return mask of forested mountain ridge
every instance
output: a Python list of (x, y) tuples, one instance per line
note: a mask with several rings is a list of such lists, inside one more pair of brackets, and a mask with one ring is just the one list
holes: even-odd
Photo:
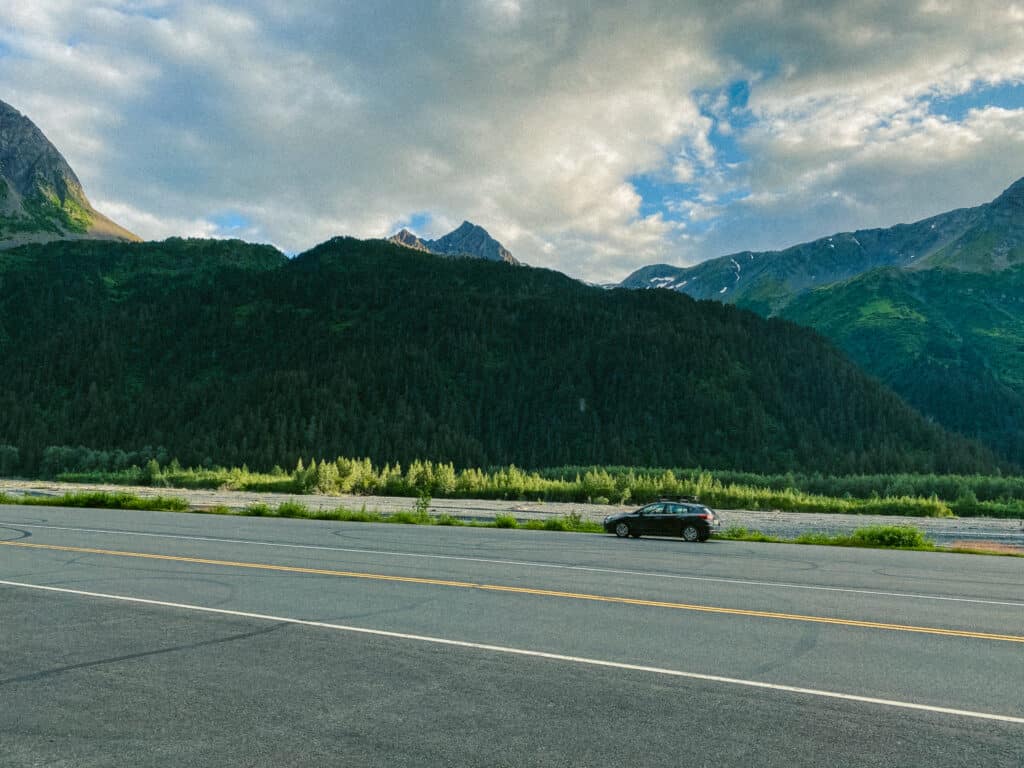
[(654, 266), (638, 270), (623, 284), (635, 287), (662, 287), (732, 303), (767, 315), (779, 315), (818, 330), (919, 410), (947, 428), (983, 442), (1017, 466), (1024, 463), (1024, 180), (1020, 179), (990, 203), (891, 228), (840, 234), (778, 252), (734, 254), (686, 269)]
[(939, 267), (976, 272), (994, 272), (1024, 263), (1024, 179), (1020, 179), (990, 203), (972, 208), (955, 210), (909, 224), (900, 224), (889, 228), (840, 233), (779, 251), (765, 252), (746, 251), (709, 260), (688, 268), (655, 265), (644, 267), (629, 275), (620, 285), (630, 288), (669, 288), (697, 298), (713, 299), (742, 306), (768, 316), (779, 312), (793, 299), (811, 290), (852, 278), (883, 266), (915, 270)]
[(28, 242), (42, 242), (65, 238), (79, 238), (135, 241), (139, 238), (113, 222), (94, 209), (87, 197), (77, 176), (60, 153), (33, 122), (8, 104), (0, 101), (0, 248), (7, 248)]
[(912, 405), (953, 431), (980, 440), (1017, 465), (1024, 464), (1024, 265), (991, 274), (943, 269), (912, 271), (885, 268), (799, 297), (783, 309), (783, 316), (816, 329), (834, 341), (856, 362), (890, 386)]
[(268, 247), (235, 242), (174, 240), (143, 246), (74, 241), (24, 247), (0, 253), (0, 441), (18, 447), (23, 471), (33, 471), (48, 445), (82, 445), (104, 450), (161, 446), (185, 463), (289, 465), (300, 456), (366, 455), (380, 462), (429, 458), (469, 467), (513, 463), (530, 466), (594, 463), (842, 472), (927, 471), (990, 471), (997, 463), (987, 451), (931, 425), (810, 330), (713, 302), (697, 302), (676, 293), (594, 289), (554, 272), (480, 260), (452, 261), (387, 243), (336, 238), (290, 260)]

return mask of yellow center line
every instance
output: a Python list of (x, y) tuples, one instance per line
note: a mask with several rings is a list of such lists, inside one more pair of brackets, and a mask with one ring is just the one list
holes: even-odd
[(135, 558), (248, 569), (439, 586), (538, 596), (581, 600), (719, 614), (805, 622), (965, 638), (1024, 643), (1024, 636), (858, 620), (671, 602), (503, 585), (493, 585), (462, 581), (290, 566), (168, 555), (11, 541), (0, 541), (0, 546)]

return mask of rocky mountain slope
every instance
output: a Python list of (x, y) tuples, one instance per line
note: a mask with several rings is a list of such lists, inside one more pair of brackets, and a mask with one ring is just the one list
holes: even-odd
[(483, 227), (464, 221), (459, 228), (436, 240), (423, 240), (405, 228), (388, 239), (392, 243), (416, 250), (428, 252), (433, 254), (459, 258), (475, 258), (518, 265), (520, 264), (502, 244), (490, 236)]
[(42, 242), (58, 239), (104, 239), (137, 242), (138, 237), (96, 211), (87, 198), (77, 176), (60, 153), (31, 120), (6, 103), (0, 101), (0, 249), (30, 242)]

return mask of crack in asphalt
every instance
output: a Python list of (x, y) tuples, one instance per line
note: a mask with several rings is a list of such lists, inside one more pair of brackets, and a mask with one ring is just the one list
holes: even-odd
[(31, 531), (9, 526), (0, 526), (0, 531), (12, 531), (20, 535), (13, 538), (3, 538), (2, 541), (17, 541), (23, 539), (30, 538), (32, 535)]
[(106, 658), (49, 669), (0, 680), (0, 687), (26, 682), (31, 682), (74, 671), (104, 666), (121, 662), (185, 651), (245, 640), (289, 627), (290, 624), (282, 622), (253, 631), (210, 640)]

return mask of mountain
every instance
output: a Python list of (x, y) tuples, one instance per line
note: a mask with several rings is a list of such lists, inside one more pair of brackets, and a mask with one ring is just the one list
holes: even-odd
[(412, 249), (450, 257), (473, 258), (508, 263), (514, 265), (520, 264), (502, 244), (491, 237), (485, 229), (465, 220), (460, 227), (437, 240), (422, 240), (405, 228), (389, 238), (388, 241)]
[(139, 238), (96, 211), (87, 198), (77, 176), (60, 153), (33, 122), (8, 104), (0, 101), (0, 248), (8, 248), (27, 242), (43, 242), (60, 238), (135, 241)]
[(298, 456), (368, 456), (381, 463), (426, 458), (476, 467), (511, 463), (529, 467), (592, 463), (840, 472), (913, 471), (990, 471), (998, 464), (990, 453), (927, 422), (812, 331), (717, 303), (697, 302), (675, 293), (599, 289), (543, 269), (512, 269), (482, 259), (454, 260), (420, 253), (380, 240), (336, 238), (290, 260), (270, 248), (236, 242), (175, 240), (134, 245), (67, 241), (0, 251), (0, 443), (18, 446), (25, 473), (45, 464), (54, 444), (127, 451), (158, 445), (183, 462), (293, 466)]
[(949, 429), (983, 442), (998, 454), (1019, 466), (1024, 465), (1024, 265), (992, 273), (962, 271), (943, 268), (923, 270), (880, 269), (859, 277), (801, 295), (784, 308), (781, 316), (814, 328), (831, 339), (867, 371), (881, 379), (913, 406)]
[(746, 251), (714, 259), (686, 268), (658, 265), (644, 267), (629, 275), (620, 285), (630, 288), (670, 288), (700, 299), (714, 299), (749, 308), (767, 316), (776, 313), (797, 296), (814, 289), (854, 277), (884, 266), (913, 271), (938, 267), (976, 272), (994, 272), (1024, 262), (1024, 179), (1020, 179), (991, 203), (972, 208), (952, 211), (911, 224), (837, 234), (780, 251), (764, 252)]
[(404, 247), (428, 253), (432, 253), (427, 246), (421, 239), (407, 229), (404, 228), (388, 239), (388, 241)]
[(731, 302), (766, 315), (778, 315), (818, 330), (922, 413), (951, 430), (981, 441), (1006, 460), (1024, 466), (1024, 179), (1020, 179), (989, 204), (935, 216), (913, 224), (840, 234), (777, 252), (735, 254), (685, 269), (654, 265), (637, 271), (622, 284), (632, 287), (666, 287), (697, 297)]

